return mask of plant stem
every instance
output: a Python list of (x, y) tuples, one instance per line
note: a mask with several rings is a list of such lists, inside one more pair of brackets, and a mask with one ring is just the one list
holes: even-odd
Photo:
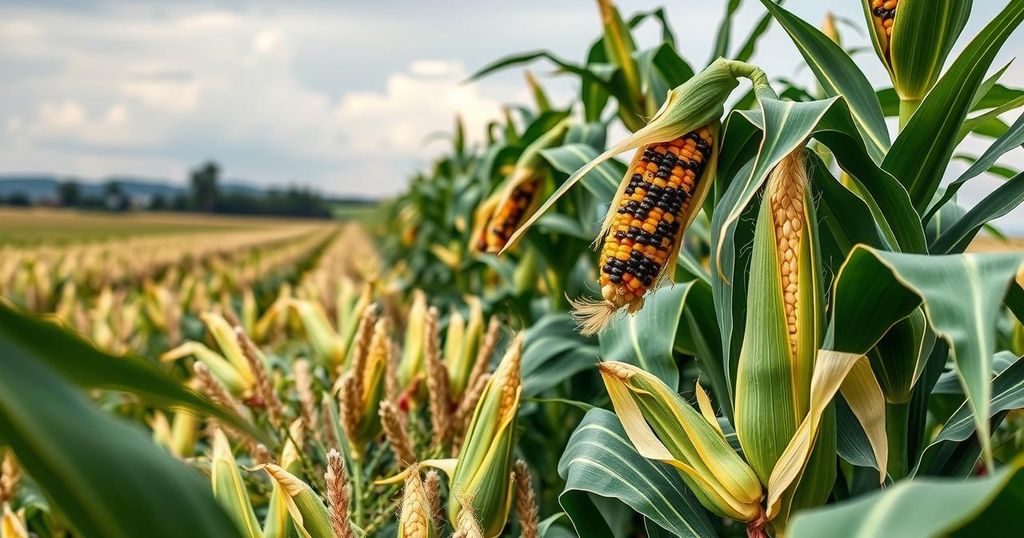
[(910, 119), (921, 104), (921, 100), (906, 99), (908, 100), (901, 99), (899, 106), (899, 129), (902, 130), (910, 120)]
[(354, 491), (354, 514), (353, 518), (357, 526), (363, 525), (363, 468), (361, 460), (356, 458), (350, 458), (352, 478), (352, 483)]
[(895, 481), (904, 478), (907, 473), (907, 463), (908, 441), (907, 437), (910, 406), (909, 402), (896, 403), (886, 402), (886, 428), (888, 447), (888, 472)]

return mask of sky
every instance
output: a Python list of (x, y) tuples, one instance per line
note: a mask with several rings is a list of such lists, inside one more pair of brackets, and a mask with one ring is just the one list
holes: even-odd
[[(543, 48), (577, 61), (602, 30), (593, 0), (492, 2), (438, 1), (221, 1), (129, 2), (113, 0), (0, 1), (0, 173), (53, 173), (99, 180), (108, 175), (133, 175), (185, 183), (189, 169), (210, 158), (219, 161), (227, 176), (260, 185), (304, 184), (330, 194), (382, 197), (402, 191), (410, 174), (426, 165), (444, 148), (436, 133), (451, 130), (456, 111), (466, 119), (471, 140), (480, 140), (486, 122), (499, 115), (503, 104), (529, 102), (521, 69), (467, 84), (466, 76), (493, 60), (513, 53)], [(682, 53), (698, 69), (706, 63), (724, 3), (701, 0), (618, 1), (624, 14), (665, 4)], [(788, 0), (785, 6), (817, 26), (829, 8), (851, 23), (839, 25), (846, 46), (868, 45), (859, 1)], [(775, 27), (765, 36), (754, 60), (771, 76), (808, 82), (812, 79), (785, 33)], [(577, 88), (571, 79), (558, 76), (549, 64), (537, 63), (533, 68), (557, 105), (570, 102)], [(972, 36), (1005, 4), (1005, 0), (978, 0), (961, 42)], [(743, 36), (764, 11), (758, 1), (746, 0), (735, 21), (736, 35)], [(877, 88), (886, 84), (885, 72), (873, 54), (865, 51), (857, 60)], [(981, 177), (962, 195), (971, 203), (999, 184), (999, 179)], [(1024, 36), (1018, 29), (995, 62), (1001, 66), (1024, 48)], [(657, 44), (659, 29), (650, 23), (637, 33), (641, 48)], [(1024, 65), (1010, 65), (1003, 82), (1024, 87)], [(1024, 151), (1018, 149), (1000, 162), (1024, 169)], [(983, 140), (970, 140), (967, 149), (984, 149)], [(1010, 217), (1024, 223), (1024, 212)]]

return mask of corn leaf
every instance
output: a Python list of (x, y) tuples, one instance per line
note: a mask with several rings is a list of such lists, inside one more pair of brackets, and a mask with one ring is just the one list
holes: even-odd
[(972, 162), (970, 166), (955, 180), (946, 187), (942, 195), (931, 207), (922, 220), (928, 221), (937, 210), (946, 204), (967, 181), (991, 169), (998, 159), (1007, 152), (1020, 147), (1024, 142), (1024, 113), (1018, 118), (1003, 135), (991, 144), (982, 155)]
[[(600, 203), (610, 203), (626, 170), (626, 166), (617, 160), (611, 159), (599, 165), (582, 180), (582, 184)], [(599, 152), (589, 145), (575, 143), (564, 145), (556, 148), (546, 149), (541, 151), (542, 156), (549, 162), (554, 169), (562, 173), (571, 174), (598, 156)]]
[(687, 295), (693, 284), (669, 286), (658, 290), (647, 297), (644, 308), (634, 315), (618, 315), (599, 336), (601, 357), (633, 364), (656, 376), (672, 388), (677, 388), (679, 381), (679, 375), (673, 353), (676, 335)]
[(876, 375), (888, 402), (904, 403), (909, 401), (912, 390), (924, 368), (935, 341), (935, 334), (926, 330), (926, 321), (922, 309), (916, 309), (907, 317), (897, 322), (868, 354), (872, 368)]
[(731, 418), (733, 413), (732, 395), (725, 363), (721, 354), (721, 336), (716, 325), (703, 321), (714, 318), (715, 308), (710, 284), (701, 280), (676, 285), (689, 288), (682, 299), (683, 307), (681, 322), (677, 329), (675, 340), (675, 352), (696, 357), (701, 375), (708, 381), (719, 407), (724, 415)]
[(884, 398), (866, 360), (863, 355), (821, 350), (817, 358), (811, 384), (810, 409), (772, 471), (768, 484), (767, 504), (769, 517), (773, 517), (780, 509), (780, 503), (791, 486), (795, 484), (810, 458), (827, 408), (837, 391), (842, 389), (843, 395), (868, 435), (879, 468), (880, 480), (884, 480), (886, 465), (886, 439), (884, 427)]
[(611, 536), (612, 532), (603, 518), (604, 510), (598, 510), (590, 499), (592, 495), (616, 500), (627, 505), (661, 527), (680, 537), (699, 537), (715, 535), (706, 513), (675, 470), (666, 465), (646, 459), (637, 453), (615, 414), (602, 409), (593, 409), (588, 412), (572, 435), (559, 461), (558, 472), (567, 482), (559, 501), (579, 536)]
[(716, 58), (729, 56), (730, 47), (730, 43), (732, 35), (732, 25), (734, 16), (741, 6), (743, 0), (729, 0), (726, 4), (725, 11), (717, 29), (711, 56), (708, 60), (708, 64), (718, 59)]
[(1011, 281), (1024, 258), (1024, 253), (972, 254), (941, 257), (890, 253), (859, 246), (852, 252), (836, 278), (833, 317), (825, 347), (857, 354), (867, 353), (894, 323), (907, 316), (920, 305), (933, 331), (949, 345), (956, 369), (970, 401), (986, 461), (991, 461), (988, 420), (991, 391), (990, 383), (996, 314)]
[(829, 97), (842, 96), (846, 100), (853, 118), (865, 142), (869, 154), (876, 163), (880, 162), (890, 144), (888, 132), (882, 111), (874, 91), (866, 77), (857, 66), (855, 62), (841, 47), (820, 31), (770, 0), (761, 0), (765, 7), (787, 32)]
[[(974, 470), (980, 446), (974, 438), (975, 424), (970, 404), (965, 400), (945, 423), (942, 429), (932, 442), (926, 447), (915, 467), (915, 475), (931, 475), (950, 474), (951, 467), (959, 470), (961, 475), (965, 476)], [(1013, 363), (992, 379), (992, 399), (989, 414), (996, 425), (1011, 410), (1024, 408), (1024, 361), (1016, 357)]]
[(273, 482), (280, 487), (296, 532), (303, 538), (333, 538), (333, 533), (327, 509), (318, 495), (304, 482), (279, 466), (272, 464), (268, 464), (262, 467), (268, 474)]
[(882, 166), (905, 186), (915, 207), (922, 215), (931, 202), (958, 140), (957, 135), (988, 69), (1003, 43), (1024, 18), (1024, 0), (1012, 0), (967, 46), (925, 98), (884, 159)]
[(931, 245), (930, 250), (937, 254), (950, 254), (963, 252), (981, 229), (990, 221), (1006, 215), (1015, 209), (1024, 199), (1024, 173), (1020, 173), (998, 187), (967, 212), (963, 217), (958, 220)]
[(213, 455), (211, 463), (211, 478), (214, 496), (224, 507), (228, 514), (242, 531), (245, 538), (262, 538), (263, 536), (249, 497), (227, 439), (224, 433), (219, 429), (214, 433), (213, 446)]
[[(83, 388), (128, 392), (154, 405), (162, 407), (181, 406), (200, 414), (213, 416), (248, 433), (262, 442), (271, 444), (265, 433), (227, 409), (213, 403), (186, 387), (150, 362), (138, 357), (115, 357), (97, 349), (76, 335), (58, 326), (17, 311), (0, 302), (0, 342), (19, 349), (21, 353), (53, 369), (64, 378)], [(67, 360), (72, 355), (75, 360)]]
[(798, 514), (793, 522), (789, 535), (795, 538), (827, 536), (831, 538), (864, 538), (881, 536), (918, 537), (943, 536), (996, 536), (1003, 535), (1018, 524), (1020, 515), (1020, 499), (1024, 494), (1024, 474), (1021, 470), (1022, 459), (990, 476), (964, 481), (959, 479), (953, 480), (925, 479), (901, 482), (894, 487), (839, 504)]
[[(139, 429), (99, 411), (87, 397), (64, 377), (65, 371), (23, 345), (6, 334), (11, 327), (4, 320), (0, 341), (0, 442), (13, 450), (22, 466), (82, 535), (116, 538), (202, 536), (239, 536), (235, 526), (214, 498), (207, 483), (194, 471), (158, 447)], [(84, 344), (62, 337), (61, 342), (71, 342), (71, 351)], [(66, 363), (87, 362), (94, 357), (84, 356)], [(11, 316), (19, 327), (25, 326), (22, 318)]]
[(886, 243), (879, 231), (865, 202), (836, 179), (817, 155), (810, 151), (806, 157), (809, 161), (808, 167), (812, 185), (821, 194), (816, 210), (819, 220), (819, 240), (821, 245), (823, 266), (831, 268), (839, 267), (851, 249), (859, 243), (883, 249)]
[(552, 313), (541, 318), (525, 332), (521, 371), (524, 397), (535, 396), (559, 384), (579, 372), (593, 367), (599, 356), (598, 348), (590, 343), (574, 331), (574, 323), (566, 313)]

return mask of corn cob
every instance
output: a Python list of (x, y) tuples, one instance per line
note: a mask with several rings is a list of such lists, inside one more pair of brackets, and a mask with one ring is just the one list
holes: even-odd
[(602, 328), (614, 312), (625, 307), (633, 314), (643, 306), (645, 294), (663, 278), (672, 276), (667, 269), (673, 266), (686, 227), (699, 208), (701, 193), (707, 193), (704, 173), (713, 156), (714, 136), (711, 127), (702, 127), (670, 141), (645, 145), (638, 149), (624, 183), (612, 204), (613, 209), (606, 220), (599, 264), (602, 302), (574, 302), (575, 317), (583, 334), (594, 334)]
[(401, 538), (431, 538), (438, 535), (433, 525), (434, 518), (431, 512), (432, 503), (417, 468), (406, 477), (397, 536)]
[(892, 28), (897, 8), (898, 0), (872, 0), (871, 5), (871, 13), (876, 24), (881, 26), (887, 37), (891, 38)]
[(569, 127), (569, 120), (564, 120), (554, 126), (527, 146), (517, 160), (514, 167), (495, 193), (482, 203), (475, 213), (471, 247), (484, 252), (498, 253), (510, 246), (510, 240), (526, 219), (533, 215), (540, 203), (540, 196), (550, 174), (549, 168), (541, 154), (542, 150), (559, 145), (562, 141)]
[(528, 209), (535, 199), (541, 183), (541, 179), (527, 180), (514, 188), (508, 199), (493, 215), (488, 223), (484, 233), (480, 240), (479, 249), (485, 252), (497, 252), (501, 250), (519, 226)]

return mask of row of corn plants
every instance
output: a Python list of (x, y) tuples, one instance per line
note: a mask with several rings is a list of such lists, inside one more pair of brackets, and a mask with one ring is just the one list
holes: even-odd
[(315, 257), (334, 234), (335, 226), (298, 226), (277, 230), (215, 233), (210, 236), (183, 235), (136, 238), (78, 245), (61, 249), (49, 244), (0, 247), (6, 253), (0, 284), (3, 298), (16, 306), (55, 317), (70, 328), (89, 336), (95, 345), (119, 355), (129, 351), (152, 356), (181, 341), (184, 334), (199, 331), (199, 317), (214, 305), (234, 311), (251, 326), (259, 300), (270, 301), (296, 270)]
[[(0, 304), (0, 446), (7, 446), (0, 474), (1, 536), (519, 536), (904, 536), (997, 535), (1013, 531), (1024, 490), (1020, 408), (1024, 408), (1024, 253), (965, 254), (976, 234), (1024, 202), (1024, 178), (998, 161), (1024, 142), (1024, 120), (1004, 121), (1024, 103), (1024, 91), (999, 83), (1007, 68), (992, 61), (1024, 17), (1024, 0), (1012, 0), (974, 36), (961, 36), (973, 3), (865, 0), (863, 22), (826, 20), (820, 31), (775, 2), (762, 0), (763, 16), (742, 41), (732, 34), (739, 1), (727, 3), (710, 59), (702, 69), (685, 59), (663, 8), (624, 17), (609, 0), (597, 1), (601, 35), (578, 63), (545, 51), (515, 55), (483, 68), (475, 76), (542, 61), (580, 83), (574, 101), (559, 106), (528, 71), (531, 104), (513, 105), (473, 144), (458, 119), (447, 151), (367, 224), (377, 238), (349, 226), (294, 278), (255, 294), (253, 278), (192, 307), (196, 328), (157, 344), (158, 352), (114, 357), (72, 332), (69, 318), (37, 319)], [(816, 81), (813, 88), (770, 77), (755, 64), (759, 40), (773, 24), (785, 31)], [(892, 86), (874, 90), (850, 54), (836, 29), (846, 23), (868, 34)], [(1005, 181), (971, 208), (960, 205), (956, 191), (983, 173)], [(173, 290), (192, 275), (185, 263), (172, 261), (164, 274)], [(642, 24), (660, 29), (658, 43), (644, 49), (633, 35)], [(228, 258), (212, 272), (225, 278), (245, 272), (246, 262)], [(967, 136), (987, 143), (980, 155), (963, 152)], [(300, 264), (298, 249), (273, 265)]]

